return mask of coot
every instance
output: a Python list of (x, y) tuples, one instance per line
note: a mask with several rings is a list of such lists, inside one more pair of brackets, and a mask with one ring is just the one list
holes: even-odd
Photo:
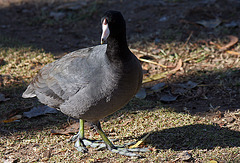
[(82, 49), (73, 52), (66, 55), (60, 59), (43, 67), (32, 81), (23, 94), (22, 97), (27, 98), (37, 97), (41, 103), (57, 109), (69, 116), (80, 119), (80, 124), (79, 133), (73, 139), (78, 140), (75, 144), (79, 151), (86, 151), (84, 140), (84, 121), (90, 122), (98, 132), (106, 144), (108, 149), (114, 152), (129, 156), (135, 156), (138, 154), (132, 154), (129, 150), (115, 147), (102, 131), (99, 120), (111, 114), (120, 109), (129, 102), (134, 95), (138, 92), (142, 82), (142, 69), (138, 59), (135, 56), (129, 49), (127, 45), (126, 34), (126, 28), (125, 21), (121, 13), (117, 11), (107, 11), (101, 19), (102, 29), (101, 43), (107, 41), (107, 44), (100, 45)]

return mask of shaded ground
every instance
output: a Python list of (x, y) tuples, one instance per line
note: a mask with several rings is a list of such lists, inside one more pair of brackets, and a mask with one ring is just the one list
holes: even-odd
[[(155, 63), (142, 62), (144, 73), (144, 79), (149, 79), (158, 75), (158, 80), (143, 84), (148, 96), (143, 100), (134, 99), (126, 108), (104, 119), (105, 129), (111, 137), (117, 136), (110, 134), (118, 133), (120, 139), (120, 143), (124, 140), (137, 139), (150, 132), (150, 137), (147, 143), (153, 147), (156, 159), (149, 156), (149, 160), (162, 162), (175, 160), (173, 151), (192, 150), (196, 162), (199, 161), (212, 159), (234, 161), (240, 157), (238, 154), (240, 143), (237, 137), (239, 137), (240, 119), (239, 111), (240, 107), (240, 44), (236, 43), (226, 48), (233, 40), (226, 36), (231, 35), (236, 38), (240, 38), (239, 30), (240, 26), (240, 2), (236, 0), (197, 0), (193, 1), (181, 0), (163, 0), (159, 1), (149, 0), (128, 1), (124, 0), (98, 1), (88, 0), (70, 3), (66, 0), (48, 2), (23, 0), (0, 1), (0, 41), (1, 55), (0, 59), (1, 71), (0, 81), (1, 85), (1, 93), (11, 100), (1, 103), (0, 114), (0, 120), (5, 120), (14, 115), (30, 110), (33, 106), (38, 105), (37, 100), (22, 99), (21, 94), (29, 81), (43, 65), (53, 61), (53, 57), (45, 52), (49, 52), (57, 58), (67, 53), (80, 48), (96, 45), (100, 43), (101, 28), (100, 23), (100, 17), (107, 9), (114, 9), (122, 12), (127, 22), (127, 35), (130, 47), (139, 58), (144, 58)], [(48, 131), (40, 131), (45, 128), (49, 130), (55, 127), (65, 128), (67, 117), (59, 113), (55, 115), (51, 115), (29, 119), (23, 118), (19, 124), (0, 124), (1, 135), (24, 131), (29, 132), (28, 140), (36, 141), (30, 146), (25, 142), (19, 146), (20, 152), (4, 149), (7, 154), (18, 153), (17, 156), (26, 155), (25, 148), (31, 150), (37, 148), (36, 154), (29, 154), (30, 161), (38, 161), (43, 158), (50, 159), (49, 153), (54, 153), (62, 159), (61, 153), (78, 156), (85, 160), (90, 162), (89, 155), (80, 156), (72, 146), (64, 144), (70, 151), (49, 145), (47, 149), (40, 144), (50, 137)], [(177, 85), (189, 81), (197, 83), (196, 87), (185, 90), (179, 89)], [(92, 156), (94, 161), (116, 161), (102, 151), (99, 160)], [(151, 91), (152, 86), (160, 82), (165, 83), (165, 87), (155, 92)], [(166, 94), (177, 98), (171, 101), (163, 101), (159, 100)], [(228, 147), (233, 148), (232, 156), (222, 156), (221, 152), (229, 154)], [(21, 142), (25, 139), (19, 134), (11, 137)], [(177, 71), (170, 73), (176, 66), (180, 59), (182, 64)], [(40, 140), (35, 140), (36, 132), (43, 132)], [(130, 131), (122, 127), (122, 124), (132, 125)], [(63, 142), (64, 137), (60, 137), (52, 141)], [(168, 108), (167, 111), (158, 111), (161, 107)], [(132, 124), (131, 120), (136, 120), (136, 124)], [(122, 160), (117, 155), (117, 161)], [(139, 130), (134, 129), (138, 124)], [(109, 129), (113, 126), (120, 128)], [(90, 151), (95, 155), (97, 151)], [(124, 161), (131, 161), (127, 157)], [(130, 132), (129, 136), (123, 134)], [(3, 140), (1, 145), (7, 143)], [(180, 122), (180, 126), (174, 126)], [(210, 149), (210, 153), (204, 152)], [(215, 154), (216, 158), (210, 157)], [(33, 49), (28, 47), (33, 45)], [(23, 67), (28, 64), (28, 68)], [(161, 64), (169, 67), (164, 67)]]
[[(209, 39), (213, 37), (219, 38), (227, 34), (239, 34), (237, 31), (239, 24), (238, 20), (239, 16), (239, 2), (232, 0), (227, 1), (221, 0), (217, 1), (213, 0), (206, 0), (186, 1), (182, 0), (176, 1), (146, 1), (142, 0), (138, 1), (121, 1), (117, 0), (107, 1), (98, 1), (88, 0), (76, 4), (63, 6), (64, 3), (45, 3), (33, 2), (25, 0), (20, 5), (15, 3), (11, 4), (7, 7), (3, 7), (0, 11), (1, 34), (13, 37), (26, 43), (56, 54), (62, 54), (80, 48), (99, 44), (101, 30), (100, 23), (100, 17), (107, 9), (113, 9), (121, 11), (127, 21), (127, 36), (131, 43), (139, 42), (143, 43), (147, 41), (156, 41), (156, 43), (161, 43), (173, 41), (181, 41), (185, 42), (190, 33), (193, 32), (192, 40), (205, 38)], [(221, 20), (219, 28), (208, 29), (194, 22), (205, 20), (215, 20), (216, 18)], [(233, 21), (236, 25), (221, 31), (226, 24), (232, 23)], [(76, 11), (70, 8), (77, 7)]]
[[(129, 42), (132, 47), (145, 51), (150, 52), (159, 50), (160, 48), (169, 50), (170, 55), (189, 53), (195, 48), (194, 45), (190, 47), (180, 48), (178, 44), (188, 41), (199, 44), (196, 46), (201, 46), (201, 44), (209, 44), (209, 41), (221, 39), (230, 34), (239, 37), (239, 29), (240, 23), (238, 19), (240, 15), (238, 11), (240, 8), (239, 2), (234, 0), (224, 1), (207, 0), (187, 1), (182, 0), (178, 1), (124, 1), (115, 0), (111, 1), (83, 1), (71, 4), (62, 2), (44, 3), (35, 2), (28, 1), (19, 3), (13, 3), (1, 2), (9, 7), (3, 7), (0, 11), (0, 34), (6, 36), (13, 38), (32, 46), (43, 49), (57, 55), (61, 55), (80, 48), (99, 44), (101, 31), (100, 22), (100, 15), (108, 9), (115, 9), (121, 11), (127, 21), (127, 33)], [(206, 88), (209, 99), (212, 105), (219, 105), (226, 109), (235, 109), (239, 107), (239, 100), (235, 98), (231, 91), (229, 92), (228, 88), (218, 87), (212, 89), (211, 86)], [(232, 63), (219, 62), (222, 66), (214, 67), (207, 65), (202, 65), (185, 62), (184, 66), (185, 72), (189, 69), (195, 69), (195, 71), (205, 71), (209, 76), (203, 80), (201, 79), (201, 83), (216, 85), (219, 84), (218, 75), (222, 75), (207, 73), (217, 68), (232, 68), (233, 64), (239, 64), (235, 61), (236, 55), (228, 62)], [(191, 98), (190, 100), (177, 101), (174, 105), (177, 108), (187, 107), (207, 110), (206, 107), (209, 107), (209, 103), (198, 99)], [(225, 86), (229, 83), (234, 82), (238, 84), (239, 80), (238, 71), (233, 76), (233, 82), (230, 77), (223, 86)], [(229, 58), (218, 51), (211, 52), (211, 49), (205, 48), (205, 51), (221, 55), (222, 59)], [(206, 54), (207, 62), (218, 62), (216, 59)], [(212, 25), (213, 28), (207, 28), (197, 22), (207, 22), (207, 26)], [(176, 42), (172, 47), (164, 47), (164, 43), (171, 43)], [(239, 94), (239, 88), (229, 88), (236, 92), (237, 98)], [(158, 72), (166, 70), (155, 67)], [(196, 52), (197, 57), (201, 56), (202, 52)], [(194, 79), (197, 74), (193, 74), (190, 78)], [(228, 76), (227, 73), (222, 76)], [(200, 80), (198, 76), (196, 80)]]

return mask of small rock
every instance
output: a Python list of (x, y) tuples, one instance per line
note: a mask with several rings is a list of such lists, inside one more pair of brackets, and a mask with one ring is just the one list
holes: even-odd
[(177, 155), (179, 159), (181, 159), (183, 161), (190, 161), (188, 160), (192, 159), (192, 155), (188, 152), (186, 151), (182, 151), (184, 152), (180, 153)]

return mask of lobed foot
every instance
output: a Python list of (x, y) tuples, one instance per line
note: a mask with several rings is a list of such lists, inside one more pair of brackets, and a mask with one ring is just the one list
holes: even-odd
[[(83, 138), (84, 139), (80, 138), (79, 134), (76, 135), (74, 135), (70, 140), (71, 142), (75, 142), (75, 146), (77, 150), (81, 152), (85, 153), (89, 150), (85, 147), (89, 146), (96, 149), (97, 150), (102, 150), (106, 148), (107, 148), (107, 146), (103, 140), (91, 140)], [(115, 139), (109, 139), (114, 142), (115, 141), (117, 140)]]
[[(84, 136), (84, 120), (81, 120), (80, 118), (80, 125), (78, 134), (73, 136), (70, 140), (71, 142), (75, 142), (75, 146), (77, 150), (84, 153), (88, 152), (88, 149), (85, 147), (89, 146), (94, 148), (97, 150), (101, 150), (106, 148), (111, 151), (125, 156), (134, 157), (141, 157), (141, 155), (133, 152), (146, 152), (151, 151), (147, 148), (136, 148), (145, 138), (137, 142), (133, 143), (129, 143), (122, 146), (114, 146), (112, 143), (112, 142), (117, 140), (114, 140), (108, 139), (104, 132), (102, 131), (99, 120), (97, 123), (93, 123), (93, 125), (94, 127), (102, 138), (103, 139), (102, 141), (85, 139)], [(129, 145), (131, 149), (125, 148)], [(147, 136), (148, 135), (144, 136), (147, 137)]]
[(135, 152), (146, 152), (151, 151), (147, 148), (136, 148), (130, 149), (119, 147), (114, 148), (109, 150), (115, 153), (117, 153), (121, 155), (132, 157), (142, 157), (142, 156), (136, 153), (132, 153)]

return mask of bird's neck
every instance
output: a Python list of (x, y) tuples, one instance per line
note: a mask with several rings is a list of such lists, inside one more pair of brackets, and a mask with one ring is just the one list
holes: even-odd
[(110, 61), (114, 62), (118, 61), (116, 62), (122, 61), (129, 60), (131, 52), (130, 51), (127, 44), (126, 37), (124, 36), (120, 36), (122, 37), (113, 37), (115, 38), (110, 37), (108, 38), (107, 49), (106, 53)]

